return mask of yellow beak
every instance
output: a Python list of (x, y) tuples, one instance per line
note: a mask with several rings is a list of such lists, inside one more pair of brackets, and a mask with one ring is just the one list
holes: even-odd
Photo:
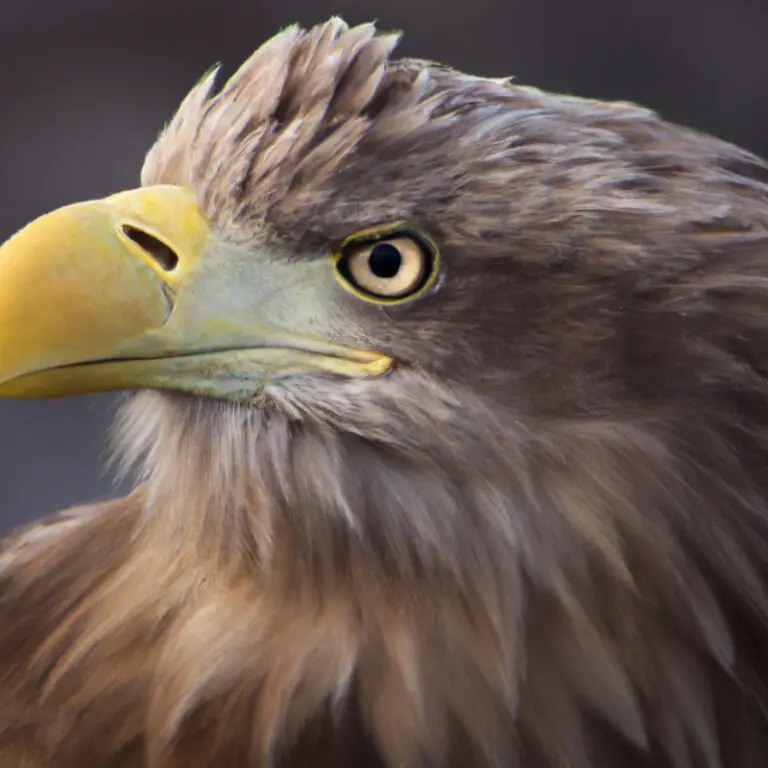
[[(391, 359), (374, 352), (353, 349), (325, 338), (314, 338), (287, 324), (275, 325), (259, 305), (260, 291), (273, 293), (287, 277), (289, 266), (261, 265), (258, 285), (249, 286), (249, 303), (241, 302), (243, 269), (234, 269), (229, 280), (216, 275), (218, 245), (190, 190), (172, 186), (158, 186), (127, 192), (102, 200), (68, 206), (37, 219), (0, 247), (0, 397), (49, 397), (137, 387), (171, 388), (224, 398), (248, 399), (275, 377), (320, 371), (356, 376), (378, 375), (389, 368)], [(228, 288), (239, 291), (236, 297), (228, 295)]]

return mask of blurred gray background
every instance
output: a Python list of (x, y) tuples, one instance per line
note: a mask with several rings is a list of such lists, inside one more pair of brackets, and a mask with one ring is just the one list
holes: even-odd
[[(30, 219), (54, 207), (136, 186), (142, 157), (187, 90), (210, 65), (221, 60), (229, 73), (263, 40), (294, 20), (308, 26), (336, 13), (353, 23), (376, 18), (381, 26), (406, 30), (400, 53), (439, 60), (480, 75), (515, 75), (519, 81), (582, 95), (638, 101), (661, 111), (667, 118), (702, 128), (768, 156), (768, 1), (759, 0), (333, 0), (0, 0), (0, 242)], [(122, 492), (104, 470), (106, 437), (115, 399), (106, 396), (42, 402), (0, 401), (0, 532), (65, 506)]]

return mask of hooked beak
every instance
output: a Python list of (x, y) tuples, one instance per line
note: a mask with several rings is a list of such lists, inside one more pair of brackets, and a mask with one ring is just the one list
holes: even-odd
[(131, 388), (165, 388), (230, 399), (251, 399), (270, 379), (322, 371), (356, 377), (380, 375), (391, 367), (392, 359), (379, 353), (349, 347), (304, 331), (307, 327), (292, 327), (288, 312), (274, 323), (265, 297), (273, 295), (302, 265), (281, 265), (272, 260), (259, 265), (257, 285), (248, 285), (248, 303), (239, 300), (244, 291), (242, 273), (216, 274), (223, 261), (215, 258), (219, 244), (189, 189), (172, 186), (157, 186), (121, 193), (105, 199), (68, 206), (37, 219), (0, 247), (0, 397), (52, 397)]

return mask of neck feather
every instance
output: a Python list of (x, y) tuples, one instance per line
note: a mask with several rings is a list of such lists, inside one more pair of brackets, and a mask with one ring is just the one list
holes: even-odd
[[(125, 409), (120, 432), (129, 463), (144, 455), (145, 499), (141, 522), (142, 552), (179, 553), (176, 593), (197, 596), (183, 608), (166, 643), (152, 710), (170, 735), (190, 709), (224, 689), (270, 690), (284, 705), (280, 711), (267, 711), (260, 693), (254, 738), (262, 755), (296, 735), (289, 730), (332, 702), (355, 699), (378, 750), (388, 764), (442, 764), (448, 754), (467, 754), (465, 765), (493, 764), (493, 756), (521, 749), (545, 766), (585, 749), (584, 739), (610, 725), (630, 744), (643, 747), (654, 725), (644, 713), (653, 691), (667, 686), (657, 675), (676, 677), (667, 715), (693, 743), (705, 734), (688, 705), (712, 680), (712, 664), (729, 670), (734, 658), (734, 643), (719, 603), (724, 588), (760, 599), (752, 539), (728, 526), (725, 512), (734, 502), (733, 489), (712, 485), (710, 524), (723, 527), (719, 536), (694, 528), (688, 512), (697, 505), (684, 478), (692, 468), (646, 425), (600, 421), (542, 426), (534, 434), (480, 404), (436, 390), (427, 409), (401, 385), (389, 398), (385, 387), (368, 403), (362, 393), (310, 398), (327, 406), (310, 411), (286, 395), (260, 410), (143, 393)], [(727, 540), (738, 556), (725, 571), (713, 546)], [(549, 733), (551, 712), (574, 725)], [(468, 744), (481, 745), (482, 756), (462, 752)]]

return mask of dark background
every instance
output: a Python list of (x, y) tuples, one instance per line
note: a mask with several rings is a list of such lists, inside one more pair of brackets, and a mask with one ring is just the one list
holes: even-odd
[[(582, 95), (633, 100), (655, 108), (672, 120), (694, 125), (768, 156), (768, 0), (334, 0), (0, 0), (0, 242), (35, 216), (60, 205), (136, 186), (142, 157), (187, 90), (210, 65), (221, 60), (229, 73), (261, 42), (292, 21), (310, 25), (338, 13), (350, 23), (378, 19), (380, 26), (406, 30), (400, 53), (440, 60), (478, 75), (514, 75), (522, 82)], [(120, 492), (104, 469), (106, 437), (115, 400), (104, 396), (44, 402), (0, 401), (0, 531), (68, 505)]]

